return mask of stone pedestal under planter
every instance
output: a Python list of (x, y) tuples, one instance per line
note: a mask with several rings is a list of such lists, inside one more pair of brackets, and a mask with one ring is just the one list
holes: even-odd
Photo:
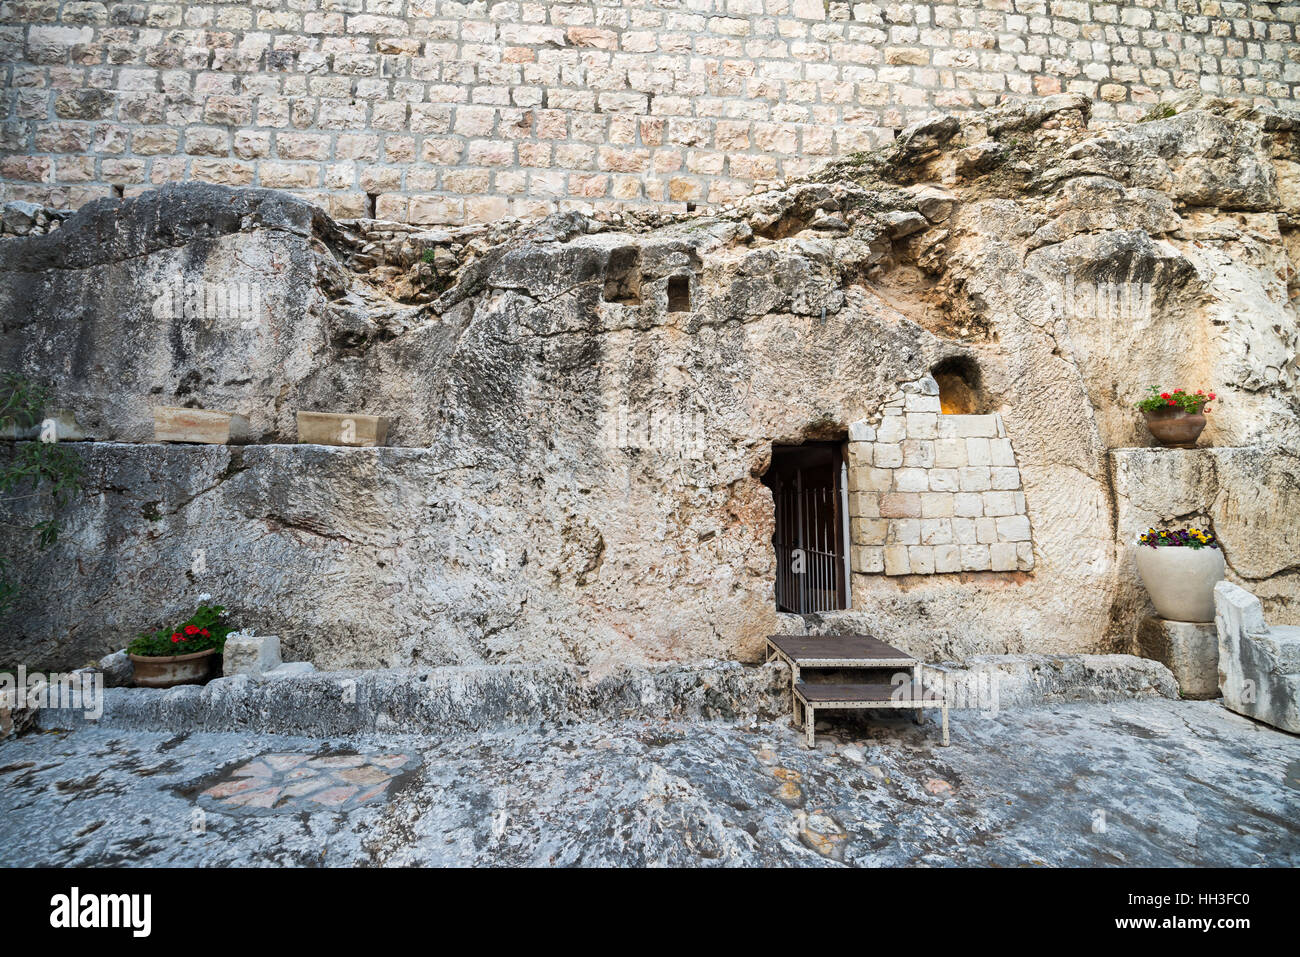
[(1182, 697), (1193, 699), (1212, 699), (1218, 697), (1218, 639), (1214, 622), (1181, 622), (1150, 616), (1143, 619), (1138, 632), (1139, 653), (1142, 657), (1158, 661), (1170, 669), (1176, 679)]

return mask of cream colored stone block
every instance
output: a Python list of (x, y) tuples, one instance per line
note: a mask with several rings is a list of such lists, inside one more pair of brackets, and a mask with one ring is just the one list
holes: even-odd
[(940, 420), (948, 420), (945, 429), (950, 436), (962, 438), (998, 438), (998, 417), (994, 415), (941, 415)]
[(953, 518), (951, 522), (953, 533), (954, 544), (971, 545), (978, 544), (976, 530), (975, 519), (967, 518)]
[(902, 467), (903, 459), (901, 445), (895, 444), (877, 443), (874, 448), (873, 459), (874, 465), (878, 468), (887, 468), (892, 469)]
[(935, 492), (955, 492), (959, 490), (959, 473), (957, 469), (946, 469), (937, 468), (928, 470), (929, 489)]
[(991, 465), (998, 467), (1014, 467), (1016, 463), (1011, 441), (1006, 438), (996, 438), (989, 441)]
[(884, 555), (885, 574), (892, 576), (910, 574), (910, 563), (907, 545), (888, 545), (883, 549)]
[(961, 571), (961, 555), (959, 546), (954, 544), (939, 545), (934, 548), (934, 573), (953, 573)]
[(962, 571), (985, 571), (990, 569), (991, 561), (988, 545), (960, 545)]
[(867, 442), (874, 442), (876, 439), (876, 429), (868, 422), (864, 420), (852, 423), (849, 425), (849, 437), (850, 443)]
[(982, 497), (985, 516), (1010, 516), (1015, 514), (1015, 506), (1013, 494), (1005, 491), (992, 491), (982, 493)]
[(991, 463), (989, 445), (989, 440), (984, 438), (968, 438), (966, 442), (968, 466), (989, 466)]
[(847, 461), (850, 469), (871, 466), (873, 457), (873, 442), (857, 441), (849, 441), (847, 445)]
[(154, 427), (154, 438), (156, 442), (168, 442), (214, 444), (235, 444), (247, 442), (249, 437), (249, 423), (245, 417), (232, 412), (174, 407), (153, 407)]
[(1006, 542), (1017, 542), (1030, 540), (1030, 524), (1028, 518), (1022, 515), (996, 518), (998, 538)]
[(1020, 488), (1021, 480), (1019, 468), (995, 467), (990, 469), (990, 483), (992, 488), (996, 490), (1014, 490)]
[(886, 544), (904, 544), (909, 545), (920, 544), (920, 519), (888, 519), (888, 529)]
[(968, 467), (959, 470), (959, 486), (963, 492), (973, 492), (989, 490), (991, 483), (990, 469), (986, 467)]
[(1021, 571), (1028, 571), (1033, 569), (1034, 565), (1034, 560), (1032, 543), (1028, 542), (1016, 542), (1017, 554), (1017, 568)]
[(998, 535), (996, 522), (997, 520), (993, 518), (980, 518), (975, 520), (977, 542), (981, 544), (991, 544), (998, 541)]
[(937, 421), (938, 417), (937, 413), (915, 412), (905, 413), (907, 437), (913, 439), (937, 439)]
[(1014, 571), (1017, 567), (1017, 558), (1016, 545), (1012, 543), (997, 543), (991, 545), (989, 549), (990, 555), (990, 563), (992, 571)]
[(873, 492), (850, 492), (849, 497), (849, 516), (869, 518), (879, 518), (879, 493)]
[(350, 447), (382, 447), (387, 439), (388, 419), (371, 415), (322, 413), (298, 411), (296, 415), (298, 439), (298, 444), (315, 444)]
[(951, 493), (941, 492), (930, 492), (921, 494), (921, 518), (952, 518), (954, 510), (954, 497)]
[(953, 537), (951, 519), (946, 518), (920, 519), (920, 540), (923, 545), (944, 545), (953, 543)]
[(890, 491), (893, 486), (893, 472), (888, 469), (879, 469), (874, 467), (865, 471), (865, 490), (884, 492)]
[(916, 574), (933, 574), (935, 569), (933, 550), (930, 546), (922, 545), (918, 546), (909, 546), (908, 555), (911, 573)]
[(853, 572), (878, 574), (884, 571), (884, 548), (880, 546), (856, 546), (853, 551), (852, 556), (853, 561), (852, 568)]
[(901, 468), (894, 472), (895, 490), (902, 492), (925, 492), (929, 490), (929, 483), (927, 471), (920, 468)]
[(953, 514), (958, 517), (977, 518), (983, 515), (983, 500), (981, 495), (977, 493), (958, 493), (953, 496), (954, 508)]
[(929, 413), (940, 413), (940, 401), (938, 396), (933, 396), (917, 394), (910, 394), (906, 396), (904, 408), (906, 412)]
[(919, 518), (921, 514), (921, 502), (919, 493), (898, 493), (882, 493), (880, 501), (881, 515), (887, 518)]
[(964, 467), (968, 465), (965, 440), (950, 438), (946, 439), (942, 438), (935, 441), (935, 467), (954, 469)]
[(886, 520), (855, 517), (850, 517), (850, 532), (852, 543), (856, 545), (880, 545), (885, 543), (888, 526)]
[(904, 466), (926, 469), (932, 468), (935, 464), (935, 444), (933, 440), (908, 439), (901, 442)]
[(887, 444), (897, 444), (907, 437), (906, 427), (902, 416), (890, 416), (886, 415), (876, 430), (876, 442)]

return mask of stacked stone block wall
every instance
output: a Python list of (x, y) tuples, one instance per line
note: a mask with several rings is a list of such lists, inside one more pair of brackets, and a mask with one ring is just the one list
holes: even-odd
[(890, 575), (1030, 571), (1034, 562), (1030, 523), (1019, 468), (1000, 415), (942, 415), (937, 390), (928, 379), (929, 392), (907, 392), (888, 403), (878, 424), (856, 423), (851, 427), (848, 456), (851, 568), (854, 573)]
[(1080, 0), (969, 0), (875, 3), (834, 0), (500, 0), (259, 0), (258, 4), (9, 0), (0, 4), (0, 52), (5, 84), (0, 170), (4, 198), (70, 209), (98, 197), (189, 179), (286, 189), (316, 200), (337, 217), (368, 216), (424, 224), (483, 222), (573, 208), (597, 212), (629, 205), (726, 203), (760, 182), (802, 172), (818, 161), (878, 144), (933, 112), (984, 108), (1002, 99), (1074, 91), (1093, 97), (1097, 121), (1138, 119), (1165, 96), (1195, 90), (1287, 105), (1300, 101), (1299, 5), (1289, 0), (1140, 0), (1133, 4)]

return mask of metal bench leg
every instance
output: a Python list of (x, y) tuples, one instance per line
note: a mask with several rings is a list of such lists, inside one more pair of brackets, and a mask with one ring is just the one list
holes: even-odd
[(946, 702), (942, 706), (942, 743), (944, 747), (949, 746), (948, 710)]
[(804, 706), (806, 744), (809, 749), (815, 748), (815, 709), (808, 706)]

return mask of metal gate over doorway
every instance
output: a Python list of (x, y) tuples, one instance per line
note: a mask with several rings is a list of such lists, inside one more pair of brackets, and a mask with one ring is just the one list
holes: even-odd
[(777, 563), (775, 587), (777, 609), (781, 611), (804, 614), (848, 608), (848, 558), (847, 475), (841, 442), (811, 442), (796, 446), (773, 446), (772, 466), (763, 480), (772, 491), (775, 504), (775, 526), (773, 542)]

